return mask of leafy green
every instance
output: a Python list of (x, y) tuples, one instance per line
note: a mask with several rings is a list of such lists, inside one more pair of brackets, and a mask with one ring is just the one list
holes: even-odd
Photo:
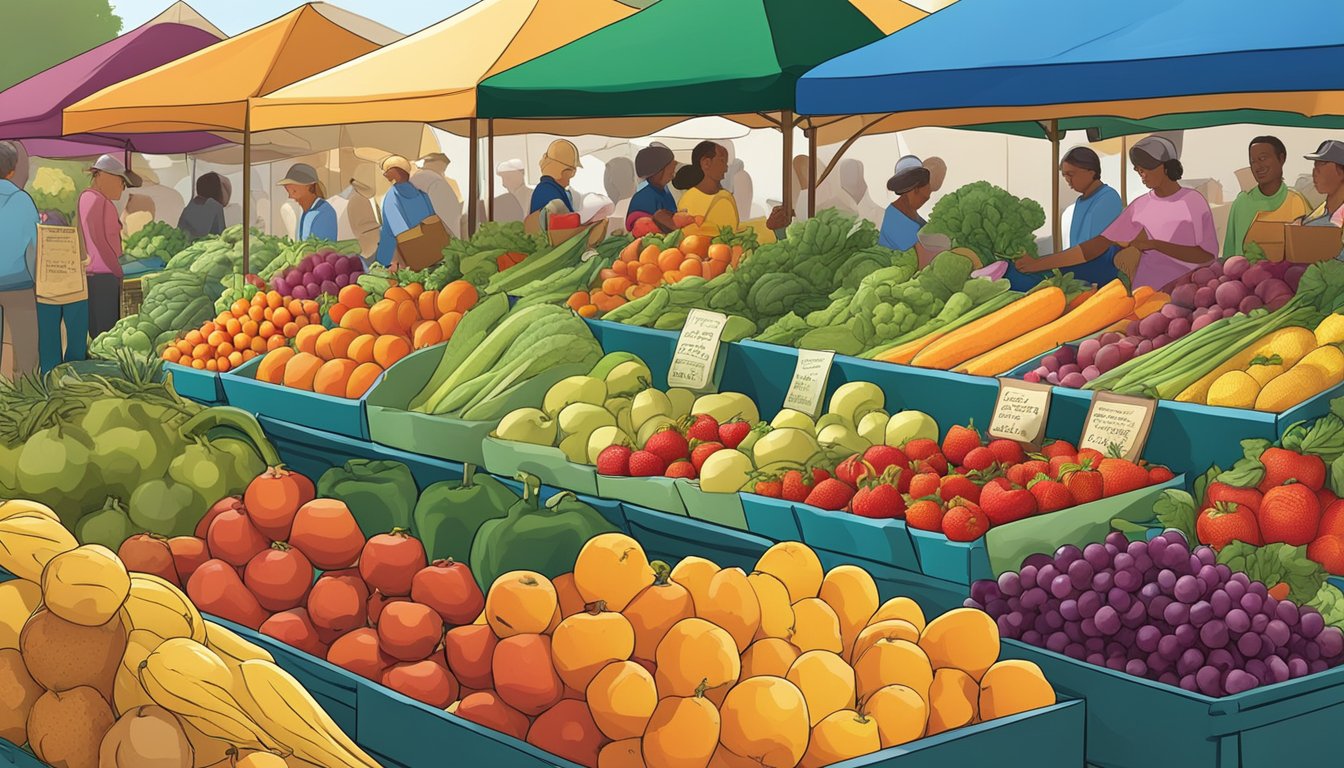
[(975, 252), (985, 264), (1001, 260), (1013, 260), (1023, 255), (1036, 256), (1035, 231), (1045, 224), (1045, 213), (1039, 204), (1027, 198), (1017, 198), (1010, 193), (987, 182), (979, 181), (964, 186), (940, 199), (929, 216), (925, 232), (947, 234), (955, 247), (965, 247)]
[(1204, 500), (1209, 486), (1216, 481), (1223, 471), (1218, 465), (1212, 465), (1206, 472), (1195, 479), (1193, 483), (1194, 498), (1200, 500)]
[(1197, 541), (1196, 528), (1197, 511), (1194, 498), (1186, 491), (1168, 488), (1154, 504), (1154, 511), (1158, 522), (1166, 529), (1178, 530), (1184, 535), (1187, 541), (1192, 543)]
[(1319, 611), (1327, 626), (1333, 626), (1344, 628), (1344, 593), (1327, 581), (1320, 586), (1316, 595), (1305, 605)]
[(1272, 442), (1266, 439), (1247, 439), (1241, 441), (1243, 452), (1243, 458), (1237, 461), (1232, 468), (1217, 476), (1218, 482), (1237, 487), (1253, 487), (1258, 485), (1264, 478), (1265, 469), (1259, 458), (1267, 448), (1272, 447)]
[(1320, 565), (1306, 556), (1306, 546), (1294, 547), (1288, 544), (1278, 543), (1259, 547), (1239, 541), (1234, 541), (1219, 551), (1217, 561), (1236, 571), (1244, 572), (1251, 579), (1272, 587), (1280, 583), (1287, 583), (1290, 589), (1289, 598), (1299, 604), (1308, 603), (1317, 596), (1321, 586), (1326, 583), (1327, 575)]
[(1328, 464), (1344, 455), (1344, 398), (1334, 398), (1330, 404), (1330, 412), (1319, 418), (1308, 427), (1303, 421), (1289, 427), (1281, 441), (1283, 447), (1300, 453), (1313, 454), (1321, 457)]

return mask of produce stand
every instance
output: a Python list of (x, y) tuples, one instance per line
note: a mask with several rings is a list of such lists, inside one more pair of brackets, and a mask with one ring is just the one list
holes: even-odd
[(172, 384), (178, 394), (206, 405), (216, 405), (226, 403), (227, 398), (220, 374), (201, 370), (175, 363), (164, 363), (165, 374), (172, 377)]
[[(218, 376), (227, 400), (230, 404), (257, 415), (273, 416), (333, 433), (361, 439), (369, 439), (369, 424), (365, 405), (368, 395), (356, 399), (340, 398), (264, 382), (256, 380), (256, 372), (264, 357), (256, 357), (235, 371)], [(374, 382), (375, 388), (386, 374)]]

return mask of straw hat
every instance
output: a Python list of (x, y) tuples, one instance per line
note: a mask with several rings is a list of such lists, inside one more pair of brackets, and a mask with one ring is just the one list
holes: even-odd
[(402, 170), (410, 176), (414, 171), (410, 163), (406, 158), (399, 155), (390, 155), (381, 162), (380, 166), (380, 170), (384, 173), (393, 168), (397, 168)]

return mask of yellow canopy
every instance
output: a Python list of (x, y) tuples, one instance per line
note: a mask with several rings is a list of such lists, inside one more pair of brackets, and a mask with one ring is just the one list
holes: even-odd
[(148, 72), (109, 87), (70, 106), (64, 112), (63, 128), (66, 133), (112, 132), (245, 131), (248, 99), (267, 93), (370, 52), (401, 37), (393, 31), (327, 4), (310, 3), (274, 20)]
[(928, 16), (927, 12), (900, 0), (850, 0), (852, 5), (863, 13), (886, 36)]
[(476, 86), (484, 78), (534, 58), (635, 13), (635, 9), (613, 0), (484, 0), (455, 15), (387, 47), (298, 82), (253, 101), (252, 124), (253, 130), (390, 121), (433, 123), (474, 118), (476, 108)]

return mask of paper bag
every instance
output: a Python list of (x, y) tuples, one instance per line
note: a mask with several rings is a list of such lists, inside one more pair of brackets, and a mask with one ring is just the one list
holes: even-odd
[(75, 227), (38, 225), (35, 286), (37, 301), (46, 304), (67, 304), (87, 300), (88, 290), (86, 270), (87, 262), (79, 232)]
[(402, 263), (409, 269), (418, 271), (438, 263), (443, 259), (443, 251), (450, 241), (451, 236), (441, 220), (432, 214), (415, 227), (397, 236), (397, 252)]

